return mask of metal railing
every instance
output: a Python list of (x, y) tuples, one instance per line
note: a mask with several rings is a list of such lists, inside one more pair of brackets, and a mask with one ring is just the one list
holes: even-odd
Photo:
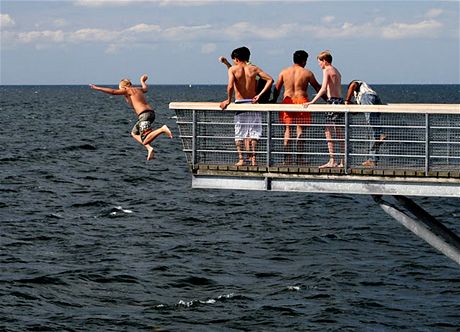
[[(415, 170), (423, 172), (427, 176), (432, 171), (460, 171), (460, 104), (400, 104), (378, 105), (310, 105), (307, 110), (300, 105), (266, 104), (232, 104), (223, 112), (216, 103), (188, 103), (173, 102), (168, 106), (176, 112), (178, 127), (189, 166), (194, 169), (199, 165), (235, 165), (239, 160), (235, 142), (235, 112), (248, 111), (261, 113), (262, 135), (256, 142), (255, 153), (257, 166), (320, 167), (333, 157), (346, 174), (353, 169)], [(279, 115), (281, 111), (298, 112), (309, 112), (311, 119), (307, 122), (288, 125), (282, 122)], [(251, 147), (247, 153), (243, 143), (244, 164), (248, 166), (252, 165), (252, 154)], [(327, 121), (327, 113), (333, 112), (340, 116), (332, 123)], [(328, 140), (325, 135), (327, 129), (331, 131), (333, 137)], [(287, 126), (290, 130), (289, 138), (285, 137)]]

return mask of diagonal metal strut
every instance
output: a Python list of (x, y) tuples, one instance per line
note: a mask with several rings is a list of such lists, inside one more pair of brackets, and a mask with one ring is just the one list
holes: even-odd
[(397, 207), (383, 200), (381, 195), (372, 195), (373, 199), (378, 203), (383, 210), (416, 235), (425, 241), (433, 247), (460, 265), (460, 238), (440, 222), (410, 199), (404, 196), (394, 196), (397, 201), (405, 208), (415, 216), (415, 219)]

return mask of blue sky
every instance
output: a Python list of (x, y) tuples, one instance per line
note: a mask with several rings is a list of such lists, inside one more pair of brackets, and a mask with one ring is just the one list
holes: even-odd
[(216, 59), (221, 55), (229, 57), (235, 47), (246, 46), (251, 49), (251, 60), (276, 79), (281, 69), (292, 64), (292, 52), (299, 49), (305, 49), (310, 55), (307, 65), (321, 82), (322, 75), (315, 56), (324, 49), (332, 50), (333, 64), (341, 71), (344, 83), (354, 79), (362, 79), (374, 84), (420, 83), (425, 84), (459, 84), (459, 1), (214, 1), (188, 1), (184, 0), (142, 1), (76, 0), (50, 1), (1, 0), (0, 11), (1, 45), (0, 84), (114, 84), (126, 76), (136, 82), (143, 72), (150, 76), (149, 84), (225, 84), (227, 79), (225, 68)]

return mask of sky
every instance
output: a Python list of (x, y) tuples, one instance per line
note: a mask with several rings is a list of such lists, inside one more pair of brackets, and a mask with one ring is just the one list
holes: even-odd
[(227, 84), (226, 67), (217, 61), (220, 55), (229, 58), (233, 49), (246, 45), (251, 51), (251, 61), (276, 79), (282, 69), (292, 65), (292, 52), (302, 49), (310, 54), (307, 66), (321, 83), (322, 74), (315, 57), (323, 50), (331, 50), (334, 66), (340, 70), (344, 84), (354, 79), (365, 80), (373, 84), (459, 84), (460, 42), (459, 22), (460, 2), (456, 0), (450, 1), (409, 0), (401, 1), (374, 0), (362, 1), (264, 1), (160, 0), (156, 1), (126, 0), (71, 0), (49, 1), (0, 0), (0, 26), (1, 32), (0, 65), (0, 85), (42, 84), (117, 84), (120, 79), (126, 77), (137, 83), (142, 74), (149, 75), (149, 84)]

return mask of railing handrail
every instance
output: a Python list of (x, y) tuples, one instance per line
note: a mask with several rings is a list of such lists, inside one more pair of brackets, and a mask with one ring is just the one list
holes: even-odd
[[(348, 105), (333, 105), (332, 107), (334, 112), (368, 112), (405, 113), (428, 114), (460, 114), (460, 104), (396, 104), (374, 105), (361, 105), (352, 104)], [(331, 112), (331, 105), (323, 104), (314, 104), (310, 105), (306, 108), (299, 104), (239, 104), (231, 103), (224, 111), (234, 112), (237, 111), (247, 111), (262, 112), (277, 111), (304, 112), (307, 110), (311, 112)], [(219, 106), (219, 102), (171, 102), (168, 109), (177, 110), (189, 110), (212, 111), (222, 111)]]

